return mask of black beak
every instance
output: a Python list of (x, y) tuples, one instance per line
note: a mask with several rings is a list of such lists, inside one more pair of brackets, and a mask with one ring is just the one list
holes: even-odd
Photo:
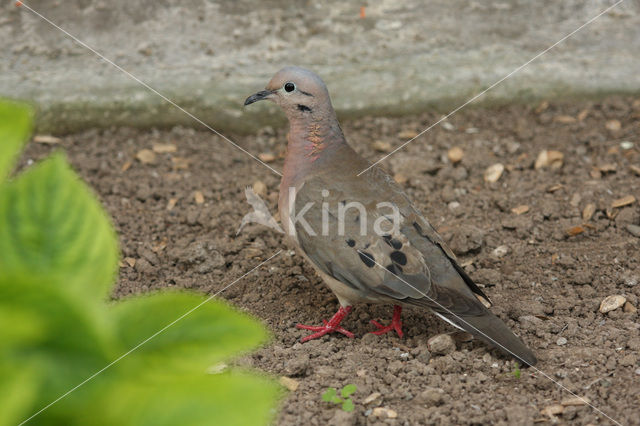
[(266, 98), (273, 93), (272, 91), (264, 90), (256, 93), (250, 96), (245, 100), (244, 105), (246, 106), (258, 101), (262, 100)]

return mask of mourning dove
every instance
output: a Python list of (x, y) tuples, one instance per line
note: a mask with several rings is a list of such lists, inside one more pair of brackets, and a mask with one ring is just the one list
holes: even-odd
[(245, 106), (264, 99), (274, 102), (282, 108), (289, 121), (288, 143), (280, 189), (278, 208), (285, 232), (338, 298), (340, 305), (338, 312), (321, 326), (296, 325), (314, 333), (304, 338), (303, 342), (335, 331), (352, 338), (354, 336), (339, 325), (355, 303), (381, 303), (394, 305), (393, 321), (387, 327), (376, 322), (376, 335), (395, 330), (401, 338), (401, 311), (403, 306), (426, 308), (445, 321), (480, 338), (527, 365), (534, 365), (537, 361), (531, 350), (497, 317), (486, 308), (490, 300), (459, 265), (450, 249), (390, 176), (377, 167), (373, 167), (347, 144), (337, 119), (325, 84), (315, 73), (298, 67), (285, 67), (276, 73), (264, 90), (246, 98)]

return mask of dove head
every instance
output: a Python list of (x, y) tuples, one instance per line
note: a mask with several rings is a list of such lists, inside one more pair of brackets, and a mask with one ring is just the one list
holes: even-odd
[(307, 121), (335, 117), (335, 115), (326, 86), (319, 76), (311, 71), (296, 66), (288, 66), (278, 71), (266, 86), (265, 90), (257, 92), (246, 99), (245, 106), (264, 99), (272, 101), (281, 107), (290, 121)]

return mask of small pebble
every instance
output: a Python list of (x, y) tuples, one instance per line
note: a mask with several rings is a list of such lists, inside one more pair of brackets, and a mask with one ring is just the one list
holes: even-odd
[(565, 337), (562, 337), (558, 338), (557, 342), (556, 342), (558, 346), (562, 346), (566, 344), (567, 344), (567, 339)]
[(255, 194), (263, 198), (266, 197), (267, 193), (267, 186), (262, 181), (258, 180), (253, 183), (252, 188)]
[(284, 376), (281, 376), (278, 382), (292, 392), (297, 390), (299, 386), (300, 382), (292, 378)]
[(377, 392), (374, 392), (363, 400), (363, 404), (366, 405), (367, 405), (375, 401), (381, 397), (381, 393)]
[(464, 155), (464, 153), (461, 148), (457, 147), (452, 147), (448, 152), (448, 158), (451, 163), (455, 164), (461, 161)]
[(392, 150), (392, 146), (389, 142), (381, 141), (375, 141), (372, 145), (373, 149), (379, 152), (384, 152), (386, 153), (391, 151)]
[(627, 231), (636, 237), (640, 237), (640, 226), (632, 224), (627, 224), (626, 227)]
[(528, 205), (520, 205), (511, 209), (512, 213), (517, 214), (515, 215), (520, 215), (528, 212), (530, 208), (529, 207)]
[(619, 295), (612, 295), (607, 297), (601, 302), (599, 311), (602, 313), (607, 313), (611, 311), (615, 310), (623, 306), (627, 300), (625, 296)]
[(492, 251), (492, 255), (497, 258), (501, 258), (503, 257), (507, 254), (509, 250), (508, 246), (504, 245), (502, 245), (497, 247)]
[(262, 161), (266, 163), (272, 162), (276, 160), (276, 156), (275, 155), (271, 153), (265, 152), (266, 153), (262, 153), (258, 154), (258, 158)]
[(534, 165), (535, 170), (548, 167), (552, 169), (559, 169), (561, 166), (562, 168), (564, 155), (561, 151), (547, 150), (544, 150), (539, 153)]
[(430, 338), (427, 343), (430, 352), (435, 355), (445, 355), (450, 353), (456, 350), (455, 340), (448, 334), (440, 334)]
[(146, 149), (144, 149), (139, 151), (136, 155), (136, 159), (138, 159), (141, 163), (146, 164), (155, 164), (156, 162), (156, 155), (152, 150)]
[(492, 183), (498, 181), (503, 173), (504, 169), (504, 165), (500, 163), (496, 163), (488, 167), (484, 173), (484, 181)]
[(582, 212), (582, 217), (584, 221), (589, 221), (592, 217), (596, 210), (596, 205), (592, 203), (588, 203), (584, 208)]
[(384, 407), (376, 407), (375, 409), (374, 407), (372, 414), (377, 417), (393, 418), (397, 418), (397, 412), (391, 409)]

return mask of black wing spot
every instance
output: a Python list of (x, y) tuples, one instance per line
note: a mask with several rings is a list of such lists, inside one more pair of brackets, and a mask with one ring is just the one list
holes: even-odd
[(421, 226), (416, 222), (414, 222), (413, 225), (416, 230), (420, 235), (424, 236), (423, 230)]
[(394, 275), (398, 275), (402, 273), (403, 271), (401, 267), (395, 264), (391, 264), (386, 267), (386, 268), (388, 271)]
[(395, 263), (402, 265), (406, 265), (407, 262), (407, 258), (405, 254), (399, 251), (395, 251), (390, 254), (390, 256), (391, 260)]
[(346, 242), (349, 247), (354, 247), (355, 245), (355, 241), (352, 239), (347, 239)]
[(305, 112), (310, 112), (313, 110), (307, 106), (300, 104), (297, 105), (298, 110)]
[(366, 266), (370, 268), (374, 266), (375, 265), (375, 261), (372, 255), (366, 252), (357, 251), (361, 260)]
[(403, 244), (399, 240), (392, 238), (390, 234), (386, 234), (382, 236), (382, 237), (387, 244), (396, 250), (397, 250), (401, 249)]

